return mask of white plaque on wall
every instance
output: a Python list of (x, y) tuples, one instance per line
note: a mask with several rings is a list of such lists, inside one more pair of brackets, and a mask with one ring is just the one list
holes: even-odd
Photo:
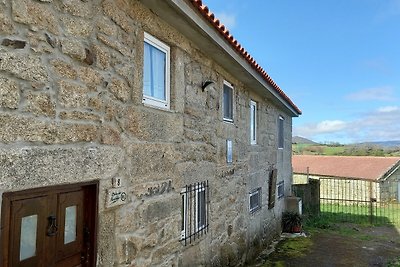
[(113, 189), (108, 189), (107, 191), (106, 208), (108, 208), (124, 204), (127, 202), (127, 195), (126, 188), (111, 188)]
[(233, 161), (233, 145), (232, 140), (227, 139), (226, 142), (226, 159), (227, 163), (232, 163)]

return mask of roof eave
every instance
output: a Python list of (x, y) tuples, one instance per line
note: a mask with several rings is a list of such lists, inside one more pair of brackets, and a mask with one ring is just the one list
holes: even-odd
[(185, 1), (179, 0), (167, 0), (163, 1), (157, 0), (141, 0), (141, 2), (169, 24), (180, 31), (184, 35), (193, 42), (206, 54), (211, 54), (213, 59), (250, 89), (265, 97), (288, 112), (293, 117), (301, 116), (301, 111), (297, 107), (292, 104), (290, 100), (285, 99), (286, 95), (277, 91), (272, 84), (268, 82), (261, 76), (259, 72), (252, 67), (246, 59), (241, 56), (214, 27), (199, 14), (199, 11), (195, 10), (193, 6)]
[(387, 180), (390, 176), (400, 168), (400, 161), (398, 161), (388, 170), (377, 180), (382, 181), (383, 181)]

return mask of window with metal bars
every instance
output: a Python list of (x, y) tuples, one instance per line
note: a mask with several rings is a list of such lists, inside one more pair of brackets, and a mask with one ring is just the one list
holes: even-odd
[(209, 220), (209, 191), (208, 180), (188, 185), (187, 185), (182, 189), (181, 194), (182, 205), (181, 210), (182, 217), (181, 230), (181, 236), (180, 241), (185, 245), (189, 244), (208, 232)]
[(261, 187), (258, 188), (249, 193), (249, 207), (250, 213), (253, 213), (260, 209), (261, 209)]
[(280, 199), (284, 197), (284, 181), (280, 181), (277, 186), (278, 188), (277, 187), (278, 195), (278, 199)]

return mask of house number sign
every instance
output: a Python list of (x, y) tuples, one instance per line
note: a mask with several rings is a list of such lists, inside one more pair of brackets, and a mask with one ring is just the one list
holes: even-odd
[(106, 208), (108, 208), (124, 204), (127, 202), (127, 193), (125, 188), (111, 188), (113, 189), (108, 189), (107, 191)]

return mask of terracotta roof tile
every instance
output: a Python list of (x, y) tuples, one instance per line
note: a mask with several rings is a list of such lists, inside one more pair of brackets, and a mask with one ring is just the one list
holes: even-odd
[(221, 34), (223, 38), (225, 38), (232, 47), (234, 49), (239, 52), (240, 55), (260, 74), (263, 79), (272, 85), (272, 86), (285, 101), (299, 114), (303, 113), (302, 112), (283, 91), (271, 78), (267, 73), (245, 49), (241, 45), (230, 33), (228, 29), (221, 23), (219, 19), (215, 18), (215, 16), (209, 9), (201, 0), (189, 0), (195, 8), (200, 11), (200, 13), (205, 19), (209, 21), (212, 26)]
[(307, 167), (309, 170), (309, 174), (314, 175), (329, 176), (333, 177), (350, 178), (373, 180), (377, 180), (381, 178), (390, 170), (395, 166), (400, 164), (400, 157), (373, 157), (351, 156), (324, 156), (302, 155), (295, 155), (292, 157), (293, 173), (306, 174), (307, 172)]

